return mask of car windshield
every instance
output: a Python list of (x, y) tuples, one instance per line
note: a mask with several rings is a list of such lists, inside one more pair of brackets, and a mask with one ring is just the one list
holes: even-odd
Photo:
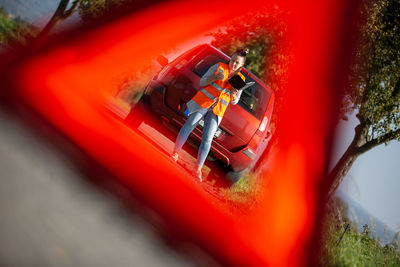
[[(238, 105), (260, 120), (263, 118), (269, 98), (269, 92), (256, 81), (243, 72), (242, 73), (245, 77), (245, 82), (255, 82), (255, 84), (249, 87), (242, 92)], [(189, 68), (196, 74), (200, 77), (204, 75), (211, 66), (219, 62), (222, 62), (228, 64), (228, 60), (222, 56), (216, 51), (214, 49), (208, 48), (195, 57), (192, 61)]]

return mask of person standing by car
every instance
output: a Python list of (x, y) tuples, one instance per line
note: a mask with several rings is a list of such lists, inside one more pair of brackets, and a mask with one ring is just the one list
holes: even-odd
[(235, 75), (239, 75), (244, 82), (245, 78), (240, 71), (245, 63), (248, 50), (237, 50), (232, 56), (228, 64), (220, 62), (210, 67), (200, 80), (200, 84), (201, 88), (191, 100), (187, 102), (188, 117), (185, 123), (179, 131), (171, 157), (176, 163), (179, 157), (178, 153), (186, 141), (189, 135), (198, 124), (203, 117), (204, 119), (204, 126), (202, 136), (202, 140), (199, 149), (197, 159), (197, 165), (195, 174), (202, 182), (202, 175), (201, 170), (210, 149), (213, 137), (220, 123), (229, 103), (233, 105), (238, 104), (242, 90), (234, 89), (227, 80)]

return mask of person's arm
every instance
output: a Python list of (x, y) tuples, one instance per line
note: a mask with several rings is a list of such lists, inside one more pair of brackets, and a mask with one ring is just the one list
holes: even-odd
[[(220, 74), (214, 75), (218, 68), (218, 63), (217, 63), (213, 65), (212, 65), (202, 77), (200, 80), (200, 86), (204, 87), (209, 85), (215, 81), (218, 80), (223, 79), (223, 72), (221, 76)], [(222, 79), (221, 77), (222, 75)]]
[(239, 101), (243, 90), (239, 90), (232, 88), (232, 99), (231, 103), (232, 105), (236, 105)]
[(255, 84), (255, 82), (249, 82), (240, 90), (239, 90), (232, 88), (233, 91), (238, 91), (232, 94), (232, 99), (231, 103), (232, 105), (236, 105), (239, 102), (242, 92), (249, 87)]

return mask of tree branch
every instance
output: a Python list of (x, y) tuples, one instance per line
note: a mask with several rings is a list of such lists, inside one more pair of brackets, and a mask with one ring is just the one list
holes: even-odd
[(70, 0), (61, 0), (53, 16), (50, 20), (50, 21), (54, 19), (54, 18), (58, 18), (62, 16), (64, 13), (68, 5), (69, 1)]
[(379, 145), (390, 141), (400, 136), (400, 128), (398, 129), (390, 132), (386, 134), (381, 137), (376, 138), (366, 143), (358, 148), (357, 152), (360, 154), (365, 152)]
[(58, 24), (66, 19), (73, 14), (79, 5), (81, 1), (82, 0), (74, 0), (72, 3), (71, 7), (67, 10), (68, 5), (70, 0), (60, 0), (60, 2), (55, 12), (49, 21), (46, 25), (38, 35), (35, 41), (35, 46), (40, 46), (44, 41), (52, 29), (58, 25)]
[(61, 0), (55, 12), (51, 18), (42, 30), (38, 35), (36, 41), (37, 44), (40, 44), (45, 36), (47, 36), (50, 31), (58, 24), (64, 15), (65, 9), (67, 8), (69, 1), (70, 0)]
[(63, 19), (65, 19), (72, 15), (74, 13), (78, 6), (81, 1), (82, 0), (76, 0), (72, 3), (72, 7), (71, 5), (70, 9), (66, 10), (62, 16)]

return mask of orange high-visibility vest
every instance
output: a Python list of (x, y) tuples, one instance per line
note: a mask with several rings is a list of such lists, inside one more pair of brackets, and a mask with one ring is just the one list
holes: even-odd
[[(231, 91), (231, 86), (228, 81), (229, 69), (228, 65), (220, 62), (216, 71), (214, 74), (215, 76), (218, 72), (222, 72), (224, 75), (224, 79), (215, 81), (209, 85), (200, 89), (192, 99), (203, 108), (208, 108), (212, 106), (216, 102), (217, 102), (213, 109), (213, 113), (222, 118), (224, 114), (231, 99), (230, 97)], [(245, 77), (239, 72), (238, 74), (245, 80)]]

